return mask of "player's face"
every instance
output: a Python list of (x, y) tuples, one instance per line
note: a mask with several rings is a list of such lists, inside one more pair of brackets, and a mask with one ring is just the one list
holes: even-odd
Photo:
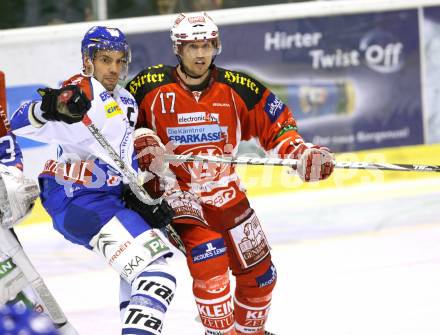
[(183, 45), (181, 55), (182, 61), (188, 74), (194, 76), (200, 76), (207, 72), (212, 60), (212, 58), (214, 55), (215, 49), (211, 41), (199, 41), (195, 42), (188, 42)]
[(109, 91), (113, 90), (117, 84), (120, 76), (126, 65), (126, 60), (124, 52), (120, 51), (101, 50), (96, 52), (93, 62), (94, 68), (93, 76)]

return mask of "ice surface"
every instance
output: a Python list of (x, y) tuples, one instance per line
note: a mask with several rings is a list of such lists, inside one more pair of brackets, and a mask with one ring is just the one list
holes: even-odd
[[(272, 246), (273, 259), (278, 271), (278, 283), (274, 293), (267, 329), (279, 335), (395, 335), (440, 335), (438, 316), (440, 308), (440, 178), (433, 178), (428, 180), (359, 186), (340, 189), (285, 194), (251, 199)], [(118, 277), (101, 259), (91, 252), (66, 241), (48, 225), (17, 227), (17, 232), (27, 252), (71, 321), (82, 335), (120, 335), (120, 325), (118, 307)], [(197, 312), (191, 293), (191, 282), (183, 257), (179, 255), (172, 262), (178, 281), (178, 289), (168, 313), (163, 335), (203, 335), (203, 328), (195, 320)]]

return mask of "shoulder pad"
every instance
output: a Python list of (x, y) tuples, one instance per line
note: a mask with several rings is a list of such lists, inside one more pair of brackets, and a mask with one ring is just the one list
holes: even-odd
[(169, 83), (174, 82), (172, 75), (173, 67), (161, 64), (149, 67), (142, 71), (138, 74), (126, 85), (126, 89), (134, 96), (138, 104), (142, 101), (143, 97), (150, 91), (156, 88)]
[(249, 110), (253, 109), (256, 104), (261, 100), (266, 89), (261, 83), (244, 73), (217, 68), (218, 72), (218, 81), (226, 84), (233, 88), (244, 101), (248, 109)]

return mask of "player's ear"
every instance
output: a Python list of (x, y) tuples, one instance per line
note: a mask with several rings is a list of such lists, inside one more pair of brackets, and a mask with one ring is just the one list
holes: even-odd
[(83, 61), (83, 73), (87, 76), (92, 76), (94, 71), (94, 68), (93, 63), (91, 58), (86, 56)]

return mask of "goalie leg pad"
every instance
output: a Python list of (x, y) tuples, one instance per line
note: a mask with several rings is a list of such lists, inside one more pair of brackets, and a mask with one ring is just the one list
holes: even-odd
[(14, 263), (12, 259), (4, 253), (0, 252), (0, 305), (4, 305), (8, 301), (14, 299), (22, 290), (28, 286), (28, 282), (21, 271)]
[(25, 276), (22, 270), (13, 262), (12, 258), (0, 251), (0, 306), (6, 304), (13, 306), (17, 305), (22, 306), (40, 313), (46, 312), (43, 306)]

